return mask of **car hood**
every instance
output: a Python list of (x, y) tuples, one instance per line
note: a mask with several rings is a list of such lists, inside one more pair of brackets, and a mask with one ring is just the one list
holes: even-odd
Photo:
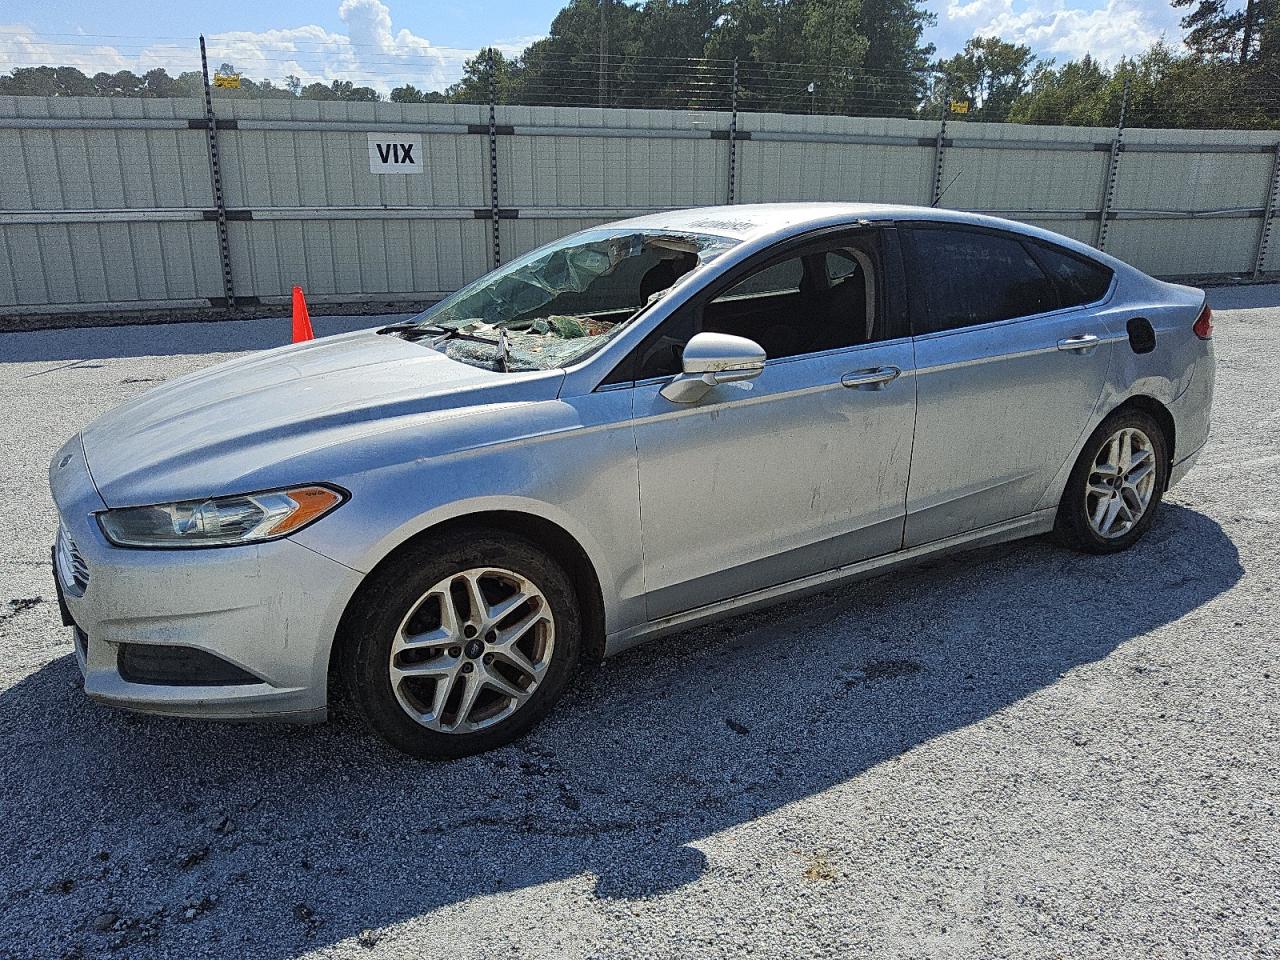
[(459, 415), (478, 405), (532, 402), (556, 397), (564, 372), (497, 373), (455, 361), (419, 342), (363, 331), (252, 354), (166, 383), (107, 413), (82, 431), (83, 444), (89, 470), (104, 502), (112, 507), (199, 498), (292, 483), (323, 481), (325, 477), (272, 476), (271, 466), (331, 445), (340, 459), (342, 444), (370, 434)]

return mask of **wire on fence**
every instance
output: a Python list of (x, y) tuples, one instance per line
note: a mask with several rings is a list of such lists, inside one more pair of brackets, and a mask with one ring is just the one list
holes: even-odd
[[(235, 64), (239, 89), (214, 89), (215, 98), (282, 98), (414, 102), (496, 103), (501, 105), (801, 114), (826, 116), (936, 120), (1112, 127), (1118, 122), (1125, 78), (1131, 86), (1126, 123), (1132, 127), (1230, 128), (1280, 129), (1280, 86), (1247, 72), (1150, 76), (1130, 64), (1102, 72), (1085, 88), (1055, 86), (1050, 71), (1004, 89), (981, 89), (935, 67), (921, 70), (878, 69), (857, 64), (738, 61), (727, 59), (584, 53), (572, 56), (536, 50), (517, 58), (483, 60), (470, 51), (439, 50), (427, 56), (397, 56), (376, 45), (344, 41), (335, 52), (331, 41), (290, 38), (287, 47), (245, 43), (227, 36), (208, 41), (210, 65)], [(2, 34), (0, 48), (0, 94), (148, 97), (201, 97), (195, 42), (174, 37), (41, 35), (39, 46), (25, 42), (22, 34)], [(13, 76), (28, 68), (62, 68), (49, 60), (61, 59), (84, 76)], [(153, 80), (143, 74), (162, 63), (176, 74)]]

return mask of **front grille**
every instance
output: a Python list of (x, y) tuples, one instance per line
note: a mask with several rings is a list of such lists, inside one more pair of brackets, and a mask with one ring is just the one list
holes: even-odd
[(190, 647), (172, 645), (120, 643), (117, 652), (117, 668), (122, 678), (128, 682), (144, 684), (178, 686), (241, 685), (262, 682), (257, 678), (237, 666), (205, 651)]
[(58, 564), (65, 584), (72, 585), (81, 593), (86, 590), (89, 580), (89, 568), (72, 539), (65, 529), (60, 527), (58, 539)]

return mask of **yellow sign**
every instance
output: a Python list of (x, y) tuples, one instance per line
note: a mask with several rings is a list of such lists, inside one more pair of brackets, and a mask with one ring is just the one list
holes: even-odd
[(950, 102), (950, 112), (957, 114), (967, 114), (969, 111), (969, 102), (964, 100), (954, 100)]
[(222, 88), (235, 89), (240, 89), (241, 79), (240, 74), (227, 74), (215, 73), (213, 80), (213, 86)]

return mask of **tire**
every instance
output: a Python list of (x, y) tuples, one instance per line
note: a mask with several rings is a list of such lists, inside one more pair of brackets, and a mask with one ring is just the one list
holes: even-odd
[(548, 713), (562, 695), (577, 666), (581, 644), (580, 616), (572, 583), (556, 560), (521, 536), (494, 529), (465, 529), (415, 542), (384, 563), (370, 577), (344, 617), (339, 633), (344, 680), (352, 700), (370, 727), (398, 750), (425, 759), (452, 759), (499, 747), (523, 735)]
[[(1169, 467), (1168, 443), (1163, 430), (1153, 417), (1138, 409), (1122, 409), (1108, 416), (1093, 433), (1085, 444), (1067, 482), (1055, 521), (1055, 531), (1062, 544), (1079, 551), (1094, 554), (1109, 554), (1129, 548), (1143, 536), (1153, 523), (1167, 483)], [(1130, 484), (1148, 461), (1152, 467), (1135, 483)], [(1110, 496), (1098, 493), (1111, 488)], [(1124, 439), (1128, 436), (1127, 458)], [(1110, 528), (1107, 524), (1109, 516), (1113, 518)]]

